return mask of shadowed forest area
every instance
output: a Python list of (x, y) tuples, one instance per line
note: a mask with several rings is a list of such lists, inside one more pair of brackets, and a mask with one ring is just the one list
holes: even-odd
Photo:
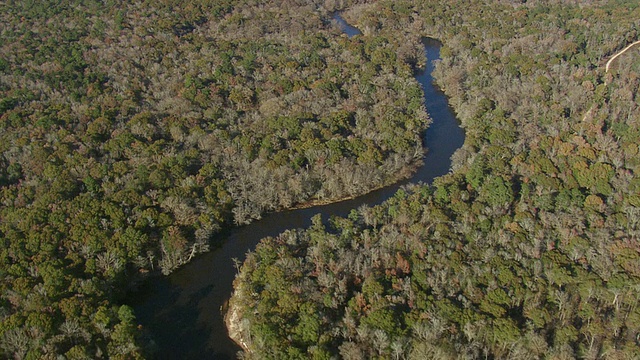
[[(355, 196), (407, 177), (423, 158), (422, 134), (430, 122), (413, 72), (424, 65), (421, 38), (428, 35), (444, 43), (435, 75), (466, 130), (466, 144), (454, 155), (452, 172), (429, 185), (409, 187), (381, 206), (355, 208), (350, 216), (264, 240), (241, 267), (233, 302), (243, 313), (242, 327), (249, 358), (544, 358), (637, 358), (640, 344), (640, 248), (638, 241), (640, 214), (638, 77), (640, 66), (638, 47), (619, 57), (606, 74), (603, 67), (609, 57), (638, 39), (640, 12), (636, 1), (402, 1), (197, 0), (193, 1), (2, 1), (0, 16), (0, 357), (20, 359), (152, 358), (151, 336), (138, 327), (133, 309), (122, 304), (123, 295), (149, 274), (168, 273), (218, 244), (220, 231), (258, 219), (267, 212)], [(331, 14), (337, 10), (364, 34), (349, 39), (333, 24)]]

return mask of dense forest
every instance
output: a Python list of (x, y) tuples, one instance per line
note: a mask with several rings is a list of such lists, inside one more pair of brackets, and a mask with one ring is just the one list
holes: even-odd
[(640, 352), (640, 172), (640, 52), (636, 46), (623, 54), (605, 71), (606, 60), (639, 38), (640, 4), (632, 0), (576, 2), (550, 1), (373, 1), (349, 7), (342, 16), (364, 32), (360, 41), (367, 43), (383, 38), (436, 37), (444, 43), (436, 70), (437, 83), (445, 90), (466, 132), (465, 145), (454, 154), (452, 171), (430, 185), (408, 186), (382, 205), (355, 209), (345, 218), (333, 217), (327, 225), (317, 216), (311, 228), (288, 231), (276, 237), (264, 239), (246, 259), (236, 280), (232, 308), (242, 314), (241, 334), (236, 337), (245, 346), (245, 358), (286, 359), (543, 359), (638, 359)]
[(27, 1), (1, 1), (0, 7), (0, 357), (21, 359), (66, 358), (141, 358), (150, 354), (131, 308), (122, 304), (122, 295), (146, 274), (168, 273), (214, 245), (221, 230), (258, 219), (264, 212), (351, 197), (406, 177), (424, 155), (421, 134), (429, 123), (420, 87), (411, 74), (423, 54), (418, 38), (402, 43), (384, 36), (350, 41), (330, 19), (337, 5), (310, 1), (143, 1), (95, 0)]
[[(121, 304), (124, 293), (148, 274), (170, 272), (216, 244), (223, 229), (253, 221), (266, 212), (355, 196), (407, 176), (423, 157), (422, 133), (430, 122), (414, 72), (424, 60), (420, 38), (428, 35), (444, 42), (436, 75), (467, 132), (465, 146), (455, 154), (452, 172), (429, 186), (408, 187), (382, 206), (357, 208), (348, 216), (264, 240), (241, 267), (232, 304), (242, 312), (246, 357), (269, 358), (600, 358), (623, 359), (637, 357), (640, 344), (640, 181), (638, 177), (640, 55), (636, 47), (618, 58), (605, 73), (605, 60), (638, 38), (640, 10), (636, 1), (464, 1), (236, 0), (155, 1), (91, 0), (37, 1), (17, 0), (0, 2), (0, 358), (30, 359), (143, 358), (153, 356), (148, 337), (138, 326), (132, 308)], [(364, 34), (347, 39), (330, 19), (337, 9)]]

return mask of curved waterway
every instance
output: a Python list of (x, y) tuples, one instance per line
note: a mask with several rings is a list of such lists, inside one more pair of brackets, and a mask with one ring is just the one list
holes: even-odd
[[(450, 157), (463, 143), (464, 135), (443, 92), (433, 85), (433, 61), (439, 59), (440, 42), (427, 38), (423, 40), (428, 67), (415, 75), (422, 86), (425, 94), (425, 105), (433, 121), (424, 136), (424, 143), (428, 148), (424, 163), (411, 178), (354, 199), (314, 207), (267, 214), (263, 218), (248, 225), (230, 230), (222, 247), (202, 255), (169, 276), (154, 278), (144, 284), (129, 300), (129, 304), (134, 307), (138, 320), (152, 335), (158, 347), (157, 359), (235, 359), (239, 347), (228, 337), (221, 309), (232, 293), (232, 285), (236, 272), (234, 260), (243, 261), (247, 252), (255, 248), (260, 239), (269, 236), (275, 236), (287, 229), (308, 227), (311, 223), (311, 217), (320, 213), (325, 221), (331, 215), (346, 216), (350, 211), (364, 204), (371, 205), (380, 204), (394, 194), (402, 185), (421, 182), (430, 183), (436, 177), (446, 174), (450, 168)], [(359, 34), (358, 30), (348, 25), (341, 18), (335, 17), (338, 24), (349, 37)]]

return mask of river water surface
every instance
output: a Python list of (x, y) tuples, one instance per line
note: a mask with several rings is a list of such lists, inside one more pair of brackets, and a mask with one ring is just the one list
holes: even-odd
[[(221, 309), (232, 293), (232, 285), (236, 272), (234, 260), (243, 261), (247, 252), (255, 248), (260, 239), (269, 236), (275, 236), (287, 229), (307, 227), (311, 224), (311, 217), (320, 213), (325, 221), (331, 215), (346, 216), (350, 211), (364, 204), (371, 205), (379, 204), (393, 195), (402, 185), (421, 182), (430, 183), (436, 177), (446, 174), (450, 167), (450, 157), (463, 143), (464, 135), (443, 93), (432, 84), (433, 61), (439, 59), (440, 42), (426, 37), (423, 41), (427, 60), (426, 70), (416, 73), (416, 78), (422, 86), (425, 94), (425, 105), (433, 122), (424, 134), (424, 143), (428, 150), (423, 164), (411, 178), (354, 199), (326, 205), (267, 214), (263, 218), (248, 225), (230, 230), (221, 247), (198, 257), (169, 276), (150, 279), (134, 294), (130, 295), (129, 304), (134, 307), (139, 323), (151, 333), (158, 348), (157, 359), (235, 359), (235, 353), (241, 349), (228, 337)], [(336, 22), (349, 37), (360, 33), (336, 15)]]

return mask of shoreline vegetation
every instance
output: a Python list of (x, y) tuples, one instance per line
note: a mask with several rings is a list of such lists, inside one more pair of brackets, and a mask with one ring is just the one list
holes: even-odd
[[(247, 295), (243, 293), (242, 279), (237, 278), (234, 281), (233, 291), (230, 297), (221, 310), (224, 315), (224, 321), (229, 337), (234, 343), (240, 347), (245, 354), (251, 354), (250, 328), (250, 323), (242, 317), (243, 310), (240, 304), (243, 302)], [(334, 203), (350, 200), (362, 195), (355, 195), (333, 200), (313, 200), (284, 210), (292, 210), (309, 208)], [(403, 169), (394, 180), (370, 190), (372, 192), (410, 178), (423, 163), (416, 163), (410, 168)], [(424, 71), (424, 65), (418, 67), (415, 71)], [(343, 20), (346, 26), (352, 26)]]
[[(442, 40), (441, 60), (433, 73), (465, 128), (465, 145), (453, 155), (452, 172), (427, 185), (402, 189), (384, 205), (357, 208), (350, 215), (264, 239), (242, 265), (236, 286), (245, 294), (229, 300), (245, 334), (248, 357), (280, 359), (325, 358), (637, 358), (640, 323), (640, 121), (638, 104), (640, 60), (616, 55), (617, 71), (601, 71), (601, 59), (638, 39), (640, 3), (628, 0), (569, 3), (552, 0), (492, 1), (261, 0), (177, 1), (69, 0), (1, 3), (0, 80), (0, 358), (140, 359), (154, 356), (153, 336), (140, 327), (132, 308), (124, 304), (130, 284), (140, 273), (160, 271), (166, 275), (209, 247), (223, 229), (253, 221), (265, 213), (314, 198), (344, 198), (379, 187), (414, 162), (429, 120), (413, 70), (421, 66), (423, 33)], [(338, 10), (365, 34), (349, 40), (331, 25), (330, 14)]]
[(421, 56), (418, 42), (406, 43), (400, 53), (392, 39), (382, 38), (370, 44), (343, 39), (327, 18), (336, 8), (321, 1), (302, 3), (264, 1), (254, 5), (239, 1), (194, 2), (185, 7), (173, 0), (137, 3), (69, 0), (55, 4), (22, 2), (1, 5), (4, 38), (0, 45), (0, 239), (4, 247), (0, 254), (1, 294), (0, 355), (39, 358), (57, 354), (72, 358), (145, 357), (149, 336), (138, 328), (132, 308), (122, 304), (137, 276), (159, 271), (166, 275), (212, 246), (220, 230), (249, 222), (266, 213), (314, 198), (343, 199), (381, 187), (413, 165), (429, 120), (422, 104), (419, 87), (412, 76), (412, 59)]
[(365, 193), (347, 196), (334, 199), (320, 199), (312, 200), (284, 209), (278, 210), (281, 211), (304, 209), (325, 205), (332, 204), (355, 199), (356, 198), (398, 183), (411, 178), (418, 168), (422, 166), (421, 161), (409, 165), (397, 172), (397, 177), (391, 178), (386, 182), (376, 187), (371, 188)]
[(440, 34), (442, 60), (434, 72), (465, 128), (465, 146), (453, 156), (453, 172), (436, 180), (433, 185), (404, 189), (380, 206), (358, 208), (347, 216), (264, 239), (246, 259), (235, 282), (236, 291), (231, 301), (241, 320), (246, 358), (284, 359), (341, 357), (347, 359), (380, 358), (613, 358), (629, 359), (638, 357), (640, 260), (639, 230), (640, 194), (638, 150), (640, 111), (634, 96), (639, 88), (640, 60), (621, 56), (617, 72), (608, 72), (598, 65), (603, 56), (636, 40), (638, 5), (632, 2), (603, 2), (575, 5), (550, 1), (475, 3), (460, 1), (443, 6), (433, 2), (381, 2), (358, 4), (342, 13), (369, 37), (397, 35), (407, 29)]
[(225, 325), (228, 330), (229, 338), (235, 342), (245, 353), (250, 353), (251, 351), (247, 326), (246, 322), (243, 322), (242, 310), (237, 304), (242, 301), (243, 294), (241, 285), (239, 282), (236, 287), (234, 284), (234, 291), (228, 303), (227, 309), (220, 309), (225, 313), (224, 317)]

